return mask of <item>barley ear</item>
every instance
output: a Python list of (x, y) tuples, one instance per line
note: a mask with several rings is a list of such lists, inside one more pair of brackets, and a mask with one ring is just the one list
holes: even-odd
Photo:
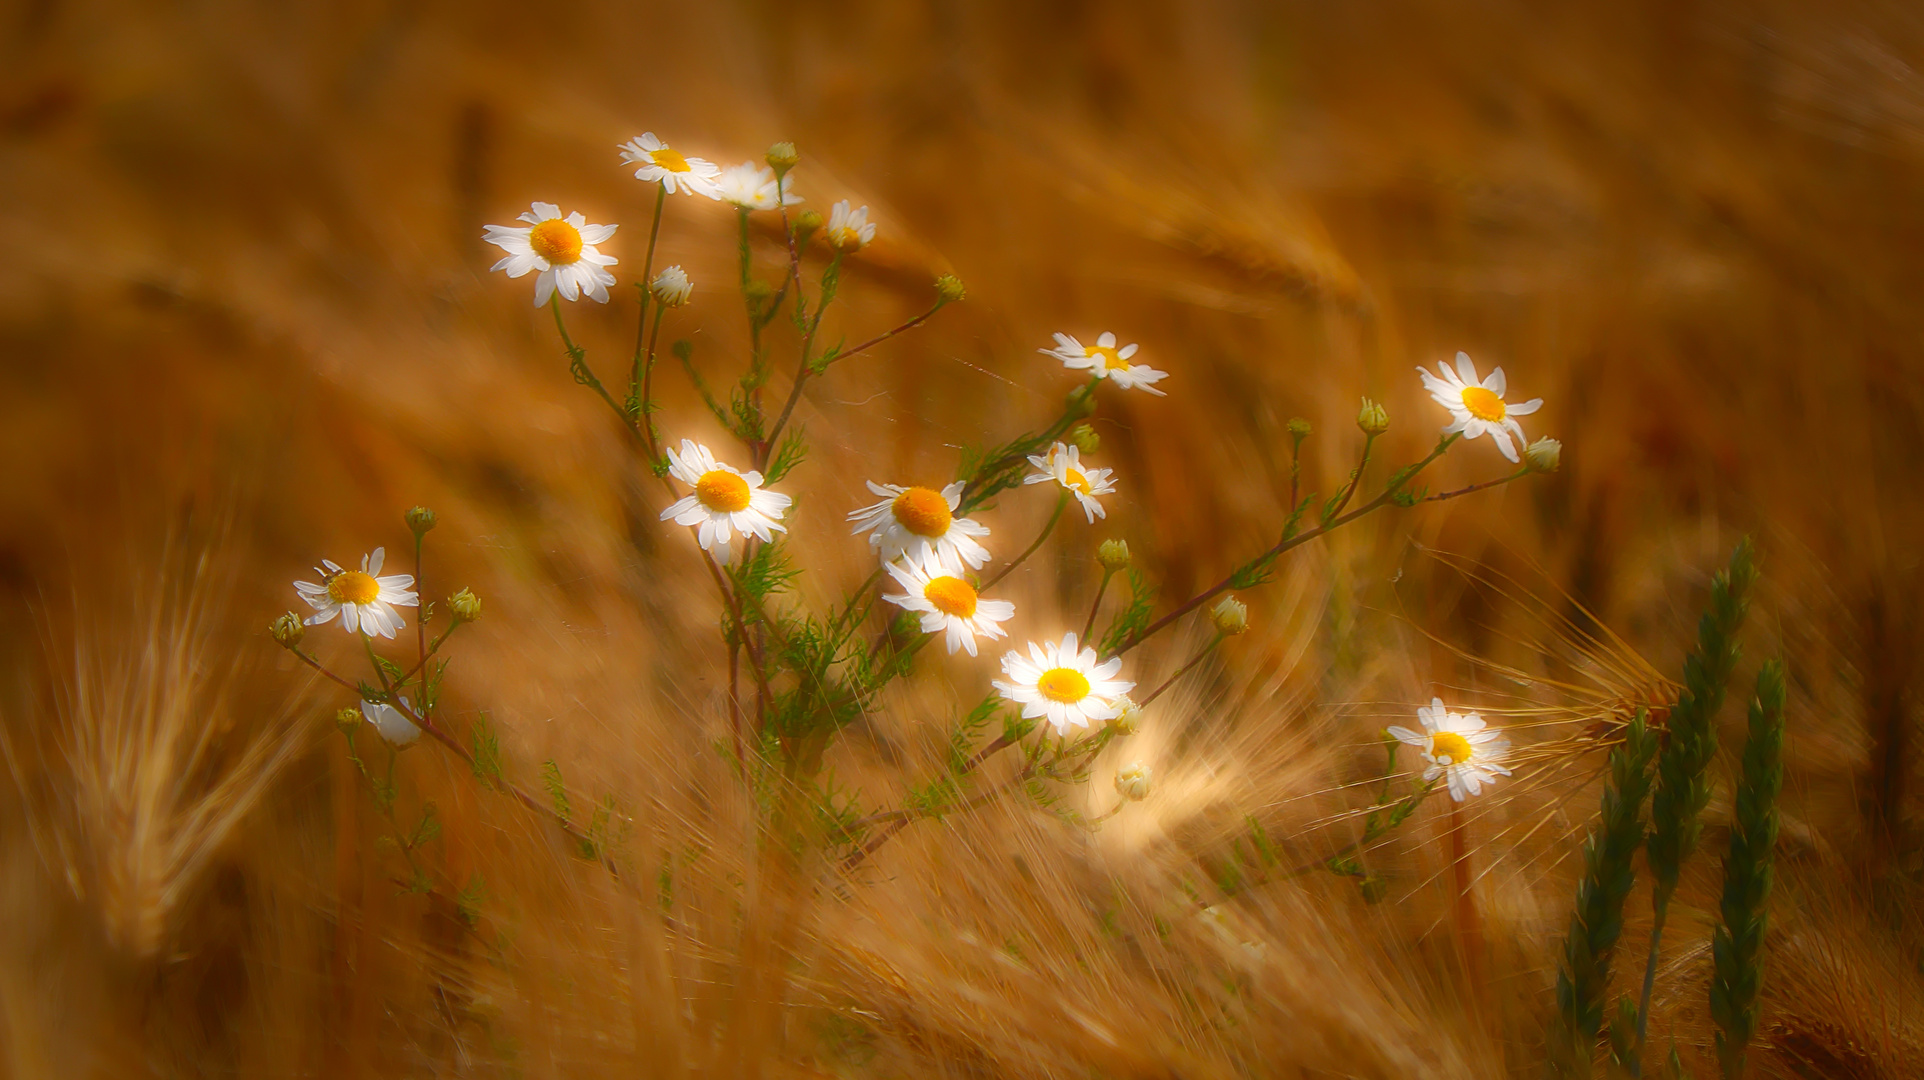
[(1782, 752), (1784, 735), (1785, 675), (1781, 662), (1771, 660), (1759, 672), (1742, 761), (1742, 776), (1735, 798), (1735, 819), (1726, 860), (1720, 924), (1713, 939), (1714, 975), (1710, 990), (1710, 1011), (1717, 1027), (1716, 1048), (1724, 1077), (1741, 1077), (1746, 1049), (1756, 1029), (1773, 858), (1778, 822), (1776, 800), (1782, 784)]

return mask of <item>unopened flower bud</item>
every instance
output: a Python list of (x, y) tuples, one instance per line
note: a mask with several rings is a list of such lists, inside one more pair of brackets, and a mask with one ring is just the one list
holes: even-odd
[(663, 270), (651, 284), (651, 291), (657, 301), (665, 307), (679, 307), (688, 303), (692, 293), (693, 283), (680, 265), (672, 265)]
[(772, 144), (765, 157), (766, 164), (774, 170), (778, 177), (784, 175), (799, 164), (799, 155), (794, 142), (783, 141)]
[(1120, 539), (1110, 539), (1099, 543), (1096, 556), (1099, 563), (1105, 570), (1113, 573), (1129, 567), (1131, 558), (1127, 542)]
[(482, 610), (482, 602), (469, 588), (465, 587), (448, 599), (449, 608), (454, 618), (460, 622), (473, 622), (480, 618)]
[(269, 633), (278, 644), (289, 649), (295, 649), (304, 638), (305, 625), (296, 613), (290, 611), (275, 619), (269, 626)]
[(934, 284), (939, 296), (943, 303), (949, 303), (960, 302), (966, 298), (966, 287), (960, 278), (952, 274), (945, 274), (938, 277)]
[(363, 720), (361, 712), (353, 708), (342, 708), (334, 715), (334, 721), (338, 729), (345, 733), (351, 733), (358, 729)]
[(1118, 709), (1118, 714), (1107, 722), (1110, 729), (1120, 736), (1134, 735), (1139, 730), (1143, 709), (1126, 695), (1121, 695), (1113, 700)]
[(1152, 769), (1140, 762), (1136, 762), (1116, 771), (1114, 782), (1118, 794), (1128, 801), (1141, 801), (1147, 797), (1152, 788)]
[(1312, 430), (1310, 423), (1306, 418), (1296, 417), (1287, 421), (1286, 428), (1290, 436), (1299, 444), (1311, 434)]
[(413, 533), (418, 538), (434, 528), (437, 522), (437, 516), (434, 511), (424, 506), (415, 506), (406, 512), (404, 516), (407, 524)]
[(1082, 384), (1070, 391), (1065, 401), (1066, 409), (1073, 417), (1085, 417), (1093, 414), (1097, 406), (1094, 389), (1090, 384)]
[(798, 246), (806, 245), (810, 237), (824, 226), (825, 220), (820, 212), (811, 209), (802, 211), (795, 219), (796, 242)]
[(1218, 631), (1225, 636), (1240, 635), (1248, 630), (1248, 617), (1246, 605), (1231, 596), (1226, 596), (1209, 610), (1209, 618)]
[(1378, 904), (1388, 896), (1388, 884), (1383, 877), (1373, 874), (1368, 874), (1360, 880), (1359, 887), (1362, 897), (1367, 904)]
[(1561, 443), (1555, 438), (1543, 437), (1530, 444), (1526, 449), (1524, 456), (1526, 465), (1534, 471), (1547, 473), (1556, 471), (1560, 464)]
[(1364, 397), (1357, 419), (1358, 426), (1367, 435), (1375, 436), (1383, 433), (1389, 428), (1389, 420), (1386, 409), (1379, 403)]
[(752, 279), (745, 288), (745, 294), (748, 299), (757, 303), (765, 301), (773, 294), (773, 287), (767, 281), (760, 279)]

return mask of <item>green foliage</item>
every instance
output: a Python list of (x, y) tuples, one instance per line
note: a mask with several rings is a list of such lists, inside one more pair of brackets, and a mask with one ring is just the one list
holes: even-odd
[[(800, 572), (789, 557), (785, 537), (777, 536), (774, 540), (752, 546), (750, 555), (731, 564), (728, 573), (739, 594), (759, 602), (774, 594), (785, 591)], [(752, 626), (757, 619), (753, 605), (745, 605), (743, 616), (745, 622)]]
[(551, 803), (557, 816), (564, 820), (572, 820), (573, 814), (571, 803), (567, 794), (559, 766), (552, 758), (543, 762), (541, 773), (542, 782), (550, 797)]
[(1659, 759), (1648, 857), (1660, 897), (1667, 898), (1676, 886), (1682, 865), (1696, 847), (1701, 827), (1700, 814), (1710, 795), (1706, 770), (1718, 747), (1713, 720), (1723, 702), (1726, 684), (1740, 652), (1736, 638), (1747, 610), (1747, 593), (1755, 578), (1751, 547), (1747, 539), (1737, 545), (1727, 569), (1714, 579), (1710, 606), (1700, 621), (1698, 649), (1684, 661), (1685, 686), (1667, 722), (1667, 743)]
[(498, 786), (505, 782), (502, 770), (502, 753), (497, 734), (488, 715), (484, 712), (478, 715), (470, 730), (470, 744), (471, 766), (474, 775), (485, 783)]
[(776, 484), (805, 459), (807, 450), (804, 425), (797, 423), (788, 429), (774, 449), (765, 470), (765, 484)]
[(487, 895), (484, 880), (477, 871), (455, 897), (457, 911), (462, 920), (470, 927), (478, 925), (481, 907), (485, 903)]
[(1710, 990), (1710, 1011), (1717, 1028), (1716, 1045), (1723, 1074), (1732, 1080), (1742, 1075), (1745, 1051), (1756, 1030), (1774, 852), (1778, 823), (1776, 800), (1782, 784), (1782, 753), (1784, 736), (1785, 676), (1781, 662), (1766, 662), (1758, 676), (1756, 694), (1749, 711), (1741, 778), (1735, 795), (1735, 812), (1720, 909), (1722, 920), (1713, 937), (1714, 974)]
[(1121, 610), (1117, 612), (1103, 635), (1098, 652), (1104, 656), (1112, 655), (1123, 644), (1131, 640), (1149, 625), (1152, 619), (1157, 591), (1145, 575), (1132, 567), (1128, 572), (1130, 598)]
[[(1558, 1021), (1551, 1048), (1552, 1070), (1561, 1075), (1587, 1075), (1593, 1046), (1601, 1030), (1612, 956), (1622, 929), (1622, 909), (1634, 882), (1634, 856), (1644, 839), (1643, 807), (1650, 788), (1650, 764), (1657, 750), (1657, 734), (1646, 726), (1646, 714), (1640, 711), (1625, 731), (1624, 740), (1610, 755), (1611, 779), (1603, 791), (1601, 816), (1585, 846), (1585, 873), (1580, 882), (1557, 980)], [(1626, 1030), (1620, 1021), (1612, 1027), (1613, 1036), (1634, 1029), (1634, 1006), (1631, 1027)]]

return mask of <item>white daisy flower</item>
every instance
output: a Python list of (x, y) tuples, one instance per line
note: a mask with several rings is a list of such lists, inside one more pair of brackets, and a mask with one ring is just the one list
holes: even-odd
[(1101, 663), (1094, 648), (1078, 649), (1077, 634), (1066, 632), (1059, 645), (1030, 643), (1028, 657), (1015, 649), (1003, 656), (1002, 667), (1010, 682), (995, 680), (993, 684), (1007, 700), (1023, 706), (1023, 718), (1046, 717), (1061, 736), (1072, 727), (1087, 728), (1091, 721), (1108, 721), (1122, 712), (1122, 698), (1136, 684), (1113, 678), (1121, 669), (1120, 657)]
[(883, 500), (848, 514), (846, 519), (855, 524), (853, 534), (870, 533), (870, 544), (878, 549), (885, 565), (905, 556), (918, 561), (933, 553), (942, 565), (959, 575), (965, 568), (978, 569), (988, 561), (989, 553), (975, 538), (989, 536), (990, 530), (972, 519), (954, 517), (964, 485), (960, 480), (939, 491), (926, 487), (877, 484), (871, 481), (866, 486)]
[(659, 182), (669, 194), (683, 192), (718, 198), (714, 182), (720, 171), (719, 167), (703, 159), (684, 156), (649, 132), (618, 146), (623, 163), (638, 165), (634, 177), (645, 182)]
[(619, 226), (588, 224), (580, 212), (573, 212), (563, 217), (554, 203), (533, 202), (531, 211), (519, 215), (518, 220), (530, 223), (528, 228), (487, 225), (483, 240), (501, 248), (508, 253), (491, 267), (491, 271), (505, 270), (509, 278), (518, 278), (533, 270), (538, 270), (534, 306), (543, 306), (558, 287), (564, 299), (575, 301), (582, 293), (603, 304), (608, 301), (607, 286), (615, 284), (615, 277), (605, 267), (617, 264), (617, 258), (599, 253), (595, 245), (610, 239)]
[[(423, 731), (406, 714), (391, 705), (363, 700), (359, 706), (365, 720), (374, 726), (383, 739), (398, 747), (405, 747), (418, 740)], [(412, 708), (407, 698), (403, 696), (400, 700), (403, 707)]]
[(872, 242), (877, 226), (867, 220), (868, 206), (852, 211), (848, 200), (841, 200), (833, 205), (828, 222), (822, 234), (825, 241), (830, 247), (845, 253), (852, 253)]
[(793, 206), (803, 201), (802, 197), (794, 193), (789, 183), (785, 181), (778, 185), (773, 169), (751, 161), (722, 169), (715, 182), (717, 194), (720, 199), (747, 210), (755, 211), (776, 209), (781, 206)]
[(1423, 384), (1437, 402), (1451, 412), (1453, 422), (1441, 430), (1444, 435), (1460, 432), (1469, 440), (1488, 433), (1502, 454), (1512, 462), (1520, 462), (1517, 446), (1525, 441), (1523, 431), (1512, 417), (1534, 413), (1543, 405), (1540, 398), (1517, 404), (1508, 404), (1502, 399), (1506, 389), (1506, 378), (1501, 367), (1495, 368), (1487, 379), (1479, 381), (1474, 365), (1467, 353), (1459, 351), (1455, 359), (1455, 370), (1439, 362), (1440, 378), (1418, 367)]
[(945, 631), (948, 652), (952, 655), (962, 646), (970, 656), (977, 656), (976, 636), (1003, 637), (1007, 634), (998, 624), (1013, 617), (1014, 605), (1006, 601), (981, 599), (973, 585), (953, 573), (932, 555), (886, 565), (887, 572), (908, 592), (904, 595), (884, 594), (882, 598), (921, 615), (921, 629), (927, 633)]
[(1116, 335), (1106, 331), (1099, 335), (1096, 345), (1084, 347), (1075, 337), (1062, 333), (1055, 333), (1056, 348), (1038, 351), (1059, 358), (1068, 368), (1089, 370), (1098, 377), (1107, 378), (1123, 389), (1139, 388), (1160, 396), (1165, 394), (1152, 385), (1166, 377), (1168, 373), (1142, 365), (1133, 365), (1127, 362), (1139, 349), (1135, 342), (1118, 348)]
[(669, 474), (695, 490), (660, 513), (660, 520), (673, 519), (677, 525), (698, 526), (698, 542), (724, 566), (730, 562), (733, 537), (737, 532), (767, 541), (772, 538), (771, 530), (787, 531), (778, 520), (792, 503), (792, 497), (763, 488), (763, 475), (758, 471), (742, 472), (716, 460), (708, 448), (684, 438), (679, 453), (669, 448)]
[(1479, 794), (1484, 785), (1493, 784), (1497, 776), (1510, 776), (1512, 771), (1500, 764), (1509, 746), (1508, 740), (1475, 713), (1459, 713), (1448, 711), (1440, 698), (1433, 698), (1432, 705), (1417, 709), (1423, 730), (1419, 732), (1398, 726), (1388, 728), (1390, 735), (1405, 744), (1416, 748), (1427, 765), (1423, 774), (1425, 782), (1444, 775), (1452, 798), (1457, 801)]
[(411, 589), (414, 583), (412, 575), (379, 576), (384, 562), (384, 548), (378, 548), (362, 558), (360, 570), (347, 570), (330, 560), (324, 560), (315, 572), (323, 579), (321, 584), (298, 581), (293, 584), (302, 599), (318, 611), (303, 621), (307, 625), (321, 625), (340, 616), (344, 630), (392, 639), (405, 623), (396, 606), (418, 606), (418, 594)]
[(1090, 523), (1107, 514), (1096, 496), (1114, 493), (1113, 469), (1085, 469), (1079, 459), (1079, 448), (1057, 441), (1045, 456), (1030, 455), (1027, 460), (1040, 471), (1024, 478), (1024, 485), (1055, 481), (1075, 495)]

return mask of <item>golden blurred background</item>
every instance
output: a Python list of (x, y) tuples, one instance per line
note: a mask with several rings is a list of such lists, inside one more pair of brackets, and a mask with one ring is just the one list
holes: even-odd
[[(1529, 668), (1573, 631), (1604, 626), (1673, 678), (1713, 570), (1746, 532), (1765, 553), (1749, 653), (1787, 657), (1794, 690), (1782, 900), (1759, 1076), (1903, 1076), (1924, 1068), (1915, 735), (1924, 447), (1924, 14), (1902, 3), (1315, 2), (506, 4), (7, 1), (0, 21), (0, 448), (0, 656), (8, 770), (0, 784), (0, 1075), (1533, 1076), (1597, 758), (1489, 818), (1483, 895), (1498, 969), (1473, 1009), (1437, 936), (1431, 814), (1414, 823), (1402, 903), (1367, 906), (1342, 882), (1286, 885), (1168, 934), (1155, 907), (1254, 816), (1314, 850), (1340, 783), (1370, 778), (1372, 730), (1440, 687), (1492, 704), (1525, 699), (1579, 726), (1602, 706), (1495, 677), (1462, 654)], [(1288, 418), (1309, 418), (1308, 484), (1332, 491), (1354, 463), (1358, 398), (1387, 402), (1392, 455), (1420, 457), (1442, 420), (1412, 370), (1464, 350), (1546, 405), (1525, 429), (1563, 440), (1561, 473), (1369, 524), (1310, 550), (1250, 602), (1259, 630), (1144, 732), (1167, 792), (1090, 838), (1020, 805), (919, 827), (852, 896), (756, 891), (739, 796), (713, 749), (723, 723), (713, 601), (612, 418), (571, 380), (551, 324), (480, 238), (539, 199), (619, 224), (616, 303), (567, 311), (593, 363), (624, 355), (651, 201), (613, 149), (646, 129), (725, 165), (794, 139), (807, 207), (867, 203), (880, 236), (848, 269), (828, 334), (858, 340), (927, 306), (935, 273), (962, 276), (969, 300), (811, 385), (800, 411), (816, 449), (792, 479), (814, 604), (861, 578), (867, 551), (841, 524), (868, 480), (950, 476), (957, 452), (1047, 421), (1073, 382), (1037, 350), (1057, 331), (1138, 340), (1170, 396), (1108, 395), (1096, 426), (1124, 487), (1105, 524), (1070, 527), (1013, 581), (1025, 610), (1080, 613), (1090, 546), (1123, 535), (1171, 600), (1267, 545), (1287, 513)], [(403, 802), (435, 801), (448, 882), (486, 882), (480, 924), (393, 886), (394, 859), (328, 719), (344, 703), (298, 669), (261, 631), (316, 562), (406, 547), (405, 508), (435, 507), (426, 595), (472, 585), (488, 612), (456, 652), (449, 709), (492, 717), (522, 778), (553, 758), (578, 790), (630, 807), (644, 882), (611, 882), (431, 746), (402, 755)], [(669, 323), (713, 378), (740, 362), (732, 211), (704, 200), (670, 200), (658, 262), (688, 267), (696, 299)], [(938, 748), (948, 699), (973, 701), (994, 665), (943, 661), (843, 752), (839, 773), (883, 806)], [(1689, 980), (1705, 961), (1681, 934), (1661, 996), (1663, 1033), (1698, 1054), (1709, 1030)], [(671, 366), (663, 424), (672, 438), (720, 436)], [(1436, 487), (1486, 479), (1503, 463), (1484, 441), (1451, 452)], [(1033, 534), (1042, 508), (1011, 495), (990, 517), (1005, 544)], [(688, 878), (663, 929), (646, 911), (680, 866)], [(1703, 920), (1714, 910), (1715, 863), (1700, 868)], [(1141, 658), (1150, 685), (1187, 654)], [(755, 251), (773, 274), (778, 234), (758, 232)]]

